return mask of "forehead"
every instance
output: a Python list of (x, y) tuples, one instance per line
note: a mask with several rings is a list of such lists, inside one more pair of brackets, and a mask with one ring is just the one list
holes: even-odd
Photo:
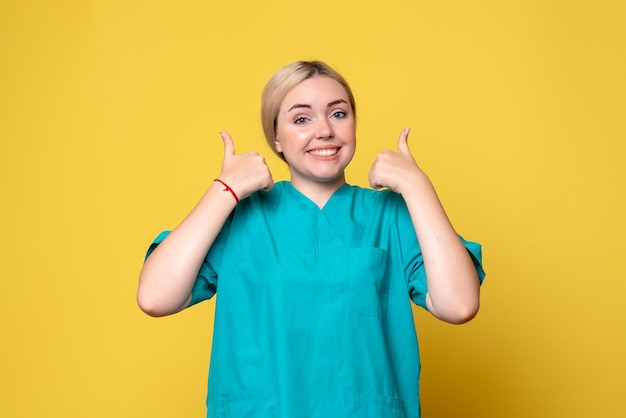
[(342, 99), (348, 102), (348, 94), (344, 86), (336, 80), (330, 77), (324, 76), (315, 76), (303, 81), (288, 91), (281, 104), (281, 108), (295, 104), (321, 104), (324, 106), (329, 103), (336, 100)]

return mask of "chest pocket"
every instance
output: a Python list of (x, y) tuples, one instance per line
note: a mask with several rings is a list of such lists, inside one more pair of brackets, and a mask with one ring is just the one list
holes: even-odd
[(349, 264), (350, 291), (353, 304), (360, 315), (383, 319), (385, 315), (388, 301), (389, 279), (387, 272), (388, 255), (385, 250), (378, 248), (358, 248), (350, 250)]
[(237, 418), (261, 417), (266, 418), (271, 418), (278, 417), (279, 413), (277, 405), (277, 401), (273, 390), (269, 388), (265, 388), (230, 394), (222, 394), (220, 397), (220, 417)]

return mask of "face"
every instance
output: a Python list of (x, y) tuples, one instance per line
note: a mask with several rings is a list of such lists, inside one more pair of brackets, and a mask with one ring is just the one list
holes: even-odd
[(354, 117), (347, 92), (341, 84), (332, 78), (321, 76), (316, 76), (302, 82), (289, 91), (281, 103), (277, 121), (275, 146), (277, 151), (282, 153), (290, 167), (292, 184), (296, 187), (314, 183), (342, 184), (346, 181), (343, 172), (355, 153), (356, 141)]

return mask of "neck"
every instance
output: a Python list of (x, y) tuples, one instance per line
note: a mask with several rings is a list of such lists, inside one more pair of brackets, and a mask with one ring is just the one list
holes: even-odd
[(305, 181), (292, 177), (291, 180), (293, 187), (316, 204), (321, 209), (335, 192), (345, 184), (345, 175), (343, 174), (334, 179), (327, 182)]

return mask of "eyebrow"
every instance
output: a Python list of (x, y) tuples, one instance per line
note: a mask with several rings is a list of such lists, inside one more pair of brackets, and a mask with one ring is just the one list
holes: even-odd
[[(308, 104), (295, 104), (289, 108), (287, 112), (289, 112), (294, 109), (301, 108), (307, 108), (311, 110), (312, 106)], [(343, 103), (348, 104), (347, 100), (342, 99), (338, 99), (327, 104), (327, 108), (334, 106), (338, 104)]]

